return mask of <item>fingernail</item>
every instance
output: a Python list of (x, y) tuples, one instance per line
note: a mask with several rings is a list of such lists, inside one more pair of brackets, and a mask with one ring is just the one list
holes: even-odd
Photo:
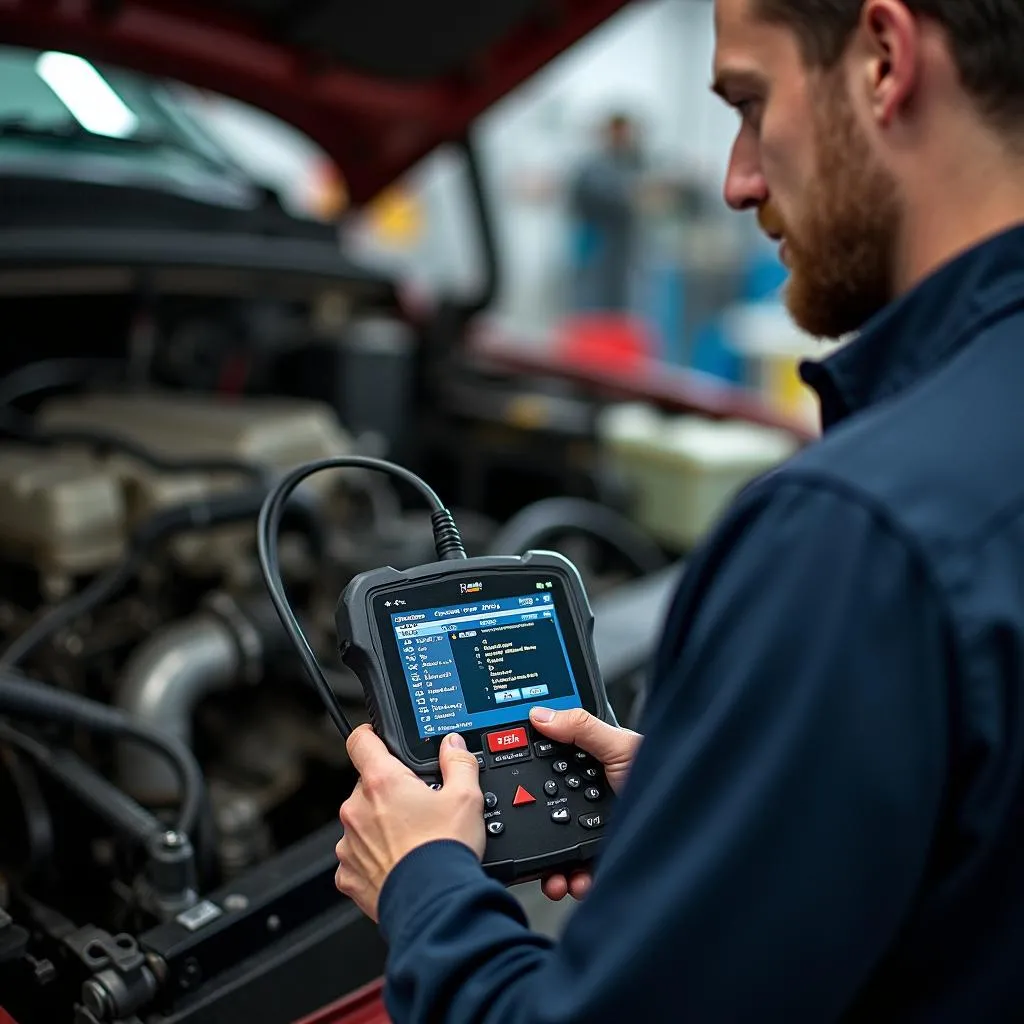
[(447, 736), (447, 741), (450, 748), (458, 750), (466, 750), (467, 746), (463, 737), (457, 733), (452, 733)]
[(535, 707), (531, 709), (530, 715), (533, 720), (540, 723), (547, 723), (552, 721), (555, 716), (555, 711), (544, 707)]

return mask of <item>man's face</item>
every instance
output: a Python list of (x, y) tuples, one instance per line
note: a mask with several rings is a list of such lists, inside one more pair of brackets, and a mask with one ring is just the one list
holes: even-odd
[(791, 274), (785, 299), (796, 324), (817, 337), (837, 338), (859, 328), (893, 298), (893, 266), (900, 221), (900, 201), (895, 180), (878, 159), (849, 98), (844, 62), (828, 72), (807, 68), (792, 30), (760, 21), (753, 10), (757, 0), (716, 0), (715, 89), (741, 114), (741, 124), (732, 154), (725, 187), (726, 201), (735, 209), (757, 208), (760, 226), (769, 236), (782, 241), (781, 255)]

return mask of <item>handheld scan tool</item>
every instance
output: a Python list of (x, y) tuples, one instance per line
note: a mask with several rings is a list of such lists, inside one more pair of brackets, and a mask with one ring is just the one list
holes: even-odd
[(616, 723), (598, 671), (592, 640), (593, 616), (579, 573), (565, 557), (548, 551), (467, 559), (451, 515), (430, 488), (405, 469), (377, 459), (346, 456), (300, 467), (281, 480), (266, 500), (259, 522), (260, 561), (275, 606), (340, 733), (346, 737), (351, 729), (283, 595), (276, 555), (276, 533), (287, 497), (308, 476), (327, 468), (369, 468), (391, 473), (414, 484), (431, 503), (438, 562), (409, 569), (382, 568), (358, 575), (348, 584), (336, 609), (336, 622), (342, 659), (360, 679), (373, 727), (392, 753), (428, 784), (440, 788), (439, 745), (446, 732), (459, 732), (479, 760), (487, 842), (483, 865), (490, 875), (508, 884), (581, 865), (594, 858), (613, 798), (601, 764), (583, 751), (553, 743), (529, 724), (529, 708), (538, 704), (558, 710), (582, 707), (604, 721)]

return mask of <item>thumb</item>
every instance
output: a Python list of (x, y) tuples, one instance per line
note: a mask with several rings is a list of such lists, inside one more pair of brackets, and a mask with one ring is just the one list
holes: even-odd
[(454, 785), (465, 788), (479, 788), (479, 766), (475, 755), (469, 752), (462, 736), (456, 733), (446, 735), (440, 747), (439, 760), (444, 787)]
[(539, 731), (557, 742), (575, 746), (589, 753), (605, 764), (613, 763), (623, 755), (624, 741), (623, 730), (603, 722), (582, 708), (559, 711), (534, 706), (530, 713), (531, 722)]

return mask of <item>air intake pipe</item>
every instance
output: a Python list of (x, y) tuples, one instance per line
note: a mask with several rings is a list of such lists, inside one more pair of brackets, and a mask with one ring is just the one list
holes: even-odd
[[(251, 613), (256, 609), (245, 609), (226, 594), (216, 594), (192, 617), (166, 626), (135, 650), (125, 666), (115, 694), (115, 704), (138, 721), (159, 728), (190, 747), (194, 709), (203, 698), (241, 683), (257, 683), (263, 676), (269, 638), (264, 631), (270, 617)], [(161, 803), (176, 792), (176, 779), (164, 762), (146, 750), (123, 745), (118, 753), (119, 783), (139, 801)]]

